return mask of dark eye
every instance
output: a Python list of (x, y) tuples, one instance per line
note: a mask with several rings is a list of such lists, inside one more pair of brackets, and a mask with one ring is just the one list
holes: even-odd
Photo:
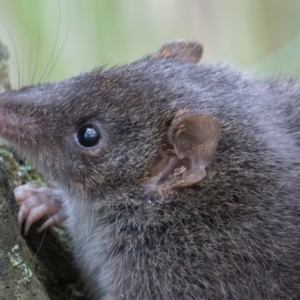
[(95, 146), (100, 142), (101, 138), (101, 136), (97, 130), (91, 125), (84, 125), (78, 130), (77, 137), (79, 144), (84, 147), (91, 147)]

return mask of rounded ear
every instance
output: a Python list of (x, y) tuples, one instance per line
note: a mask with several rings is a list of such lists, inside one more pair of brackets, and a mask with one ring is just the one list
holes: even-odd
[(155, 57), (172, 59), (190, 63), (198, 63), (200, 60), (202, 56), (203, 51), (203, 47), (199, 42), (193, 41), (178, 40), (163, 45), (160, 49), (156, 52)]
[(210, 115), (195, 113), (179, 113), (174, 119), (168, 130), (167, 134), (169, 143), (172, 149), (165, 152), (161, 159), (155, 167), (150, 179), (147, 184), (147, 189), (154, 190), (168, 188), (175, 188), (193, 185), (203, 179), (206, 175), (206, 169), (211, 163), (219, 142), (221, 131), (221, 126), (217, 118)]
[(206, 174), (205, 169), (211, 163), (220, 138), (221, 128), (219, 121), (214, 116), (198, 113), (196, 114), (183, 114), (175, 119), (168, 132), (168, 138), (171, 145), (173, 145), (176, 156), (180, 159), (187, 170), (187, 181), (200, 181)]

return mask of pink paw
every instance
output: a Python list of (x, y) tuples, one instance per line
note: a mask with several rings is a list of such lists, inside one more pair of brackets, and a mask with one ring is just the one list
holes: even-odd
[(29, 183), (16, 187), (14, 190), (16, 201), (20, 206), (18, 217), (18, 223), (21, 229), (24, 221), (24, 233), (26, 236), (32, 224), (37, 221), (46, 216), (50, 217), (38, 228), (39, 232), (45, 229), (50, 226), (62, 224), (67, 217), (67, 216), (63, 209), (62, 205), (62, 201), (63, 201), (61, 192), (59, 190), (42, 187), (38, 187), (30, 183)]

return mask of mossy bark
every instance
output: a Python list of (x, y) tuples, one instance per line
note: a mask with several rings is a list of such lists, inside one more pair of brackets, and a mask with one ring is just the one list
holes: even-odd
[[(18, 209), (12, 192), (14, 187), (25, 182), (32, 181), (42, 183), (42, 178), (33, 168), (26, 166), (11, 153), (0, 144), (0, 300), (65, 300), (80, 300), (87, 299), (83, 292), (82, 286), (79, 281), (77, 271), (73, 268), (71, 255), (67, 246), (66, 237), (63, 230), (56, 229), (44, 231), (44, 233), (38, 234), (36, 230), (38, 224), (32, 227), (28, 235), (25, 239), (21, 236), (17, 223), (17, 213)], [(9, 87), (8, 70), (7, 62), (8, 58), (8, 52), (5, 46), (0, 42), (0, 91)]]

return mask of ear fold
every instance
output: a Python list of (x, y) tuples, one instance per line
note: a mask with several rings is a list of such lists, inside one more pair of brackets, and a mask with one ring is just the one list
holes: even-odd
[(165, 58), (177, 60), (190, 63), (198, 63), (202, 57), (203, 49), (202, 45), (198, 42), (192, 41), (177, 40), (163, 45), (154, 56), (157, 57), (161, 58)]
[(164, 154), (160, 162), (155, 167), (152, 175), (147, 185), (148, 189), (152, 190), (188, 186), (197, 183), (206, 176), (206, 169), (211, 163), (220, 138), (221, 128), (219, 121), (214, 116), (198, 113), (184, 113), (177, 116), (173, 121), (167, 132), (169, 144), (173, 148)]
[(214, 154), (219, 142), (221, 129), (219, 121), (214, 116), (203, 114), (185, 114), (177, 118), (169, 129), (168, 134), (168, 138), (171, 145), (173, 145), (175, 154), (181, 162), (181, 165), (186, 168), (186, 175), (182, 177), (181, 184), (184, 185), (190, 185), (199, 181), (206, 176), (205, 168), (211, 164)]

